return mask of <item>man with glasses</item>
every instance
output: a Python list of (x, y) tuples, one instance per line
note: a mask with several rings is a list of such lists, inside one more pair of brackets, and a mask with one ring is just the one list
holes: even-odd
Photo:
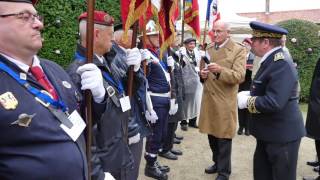
[(222, 21), (218, 21), (213, 25), (214, 39), (214, 43), (209, 45), (206, 51), (206, 55), (210, 62), (207, 67), (201, 70), (200, 74), (203, 84), (203, 92), (199, 122), (199, 126), (200, 132), (208, 134), (209, 144), (213, 154), (212, 160), (216, 163), (205, 169), (205, 173), (211, 174), (218, 173), (216, 180), (228, 180), (231, 173), (231, 155), (232, 139), (235, 135), (237, 123), (237, 98), (238, 86), (244, 79), (245, 75), (246, 51), (244, 47), (234, 42), (230, 37), (230, 28), (228, 24)]
[[(51, 61), (43, 59), (39, 59), (36, 55), (42, 46), (42, 42), (41, 31), (43, 28), (42, 18), (37, 13), (31, 0), (0, 0), (0, 77), (1, 81), (0, 94), (0, 134), (1, 138), (0, 143), (0, 179), (23, 179), (27, 180), (44, 179), (55, 179), (84, 180), (88, 178), (87, 165), (84, 147), (85, 143), (82, 133), (86, 125), (77, 111), (79, 102), (82, 98), (76, 89), (67, 73), (59, 66), (55, 63)], [(104, 92), (98, 90), (90, 86), (88, 89), (92, 92), (94, 99), (104, 99)], [(97, 79), (97, 75), (92, 73), (87, 73), (87, 78)], [(81, 86), (88, 87), (88, 82), (83, 82)], [(102, 81), (97, 83), (97, 86), (102, 86)], [(98, 106), (97, 102), (93, 103)]]
[(297, 91), (298, 77), (297, 72), (292, 61), (284, 52), (281, 46), (281, 36), (288, 34), (287, 30), (277, 26), (258, 22), (251, 22), (250, 25), (253, 30), (252, 47), (252, 52), (257, 56), (262, 57), (260, 63), (260, 67), (253, 81), (250, 91), (242, 91), (238, 93), (238, 105), (239, 109), (247, 109), (252, 115), (252, 119), (250, 125), (250, 132), (256, 139), (256, 147), (254, 155), (254, 180), (278, 180), (280, 179), (291, 180), (296, 180), (296, 171), (299, 147), (301, 139), (305, 134), (305, 132), (302, 115), (299, 109)]

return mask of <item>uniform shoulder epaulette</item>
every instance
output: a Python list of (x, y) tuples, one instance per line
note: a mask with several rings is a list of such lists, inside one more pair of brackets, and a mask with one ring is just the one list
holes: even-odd
[(285, 57), (284, 56), (283, 52), (279, 52), (275, 54), (274, 57), (274, 61), (283, 60), (284, 60)]

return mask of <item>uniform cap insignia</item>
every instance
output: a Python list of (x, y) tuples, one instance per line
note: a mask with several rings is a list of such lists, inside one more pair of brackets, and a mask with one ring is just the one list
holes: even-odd
[(17, 100), (11, 92), (7, 92), (1, 95), (0, 96), (0, 102), (3, 107), (7, 110), (12, 110), (16, 109), (17, 105), (18, 105), (18, 101)]
[(275, 54), (274, 59), (275, 60), (273, 61), (284, 60), (284, 54), (281, 52), (277, 52), (279, 53)]

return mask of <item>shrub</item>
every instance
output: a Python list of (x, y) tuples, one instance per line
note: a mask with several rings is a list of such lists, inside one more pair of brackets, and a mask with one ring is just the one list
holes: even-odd
[[(78, 23), (77, 18), (82, 12), (86, 11), (86, 0), (40, 0), (36, 7), (39, 13), (44, 16), (45, 27), (42, 33), (44, 40), (43, 47), (39, 53), (40, 57), (46, 58), (52, 60), (65, 67), (71, 62), (74, 54), (77, 40), (78, 36)], [(96, 0), (96, 9), (106, 11), (115, 18), (117, 24), (120, 20), (120, 5), (119, 0)]]
[[(294, 61), (297, 63), (301, 87), (301, 100), (305, 102), (309, 99), (309, 91), (313, 73), (316, 62), (319, 56), (320, 48), (320, 26), (308, 21), (302, 20), (293, 19), (291, 20), (285, 21), (278, 23), (281, 27), (286, 28), (289, 32), (287, 36), (287, 41), (286, 45), (288, 49), (289, 49)], [(295, 37), (296, 42), (292, 41)]]

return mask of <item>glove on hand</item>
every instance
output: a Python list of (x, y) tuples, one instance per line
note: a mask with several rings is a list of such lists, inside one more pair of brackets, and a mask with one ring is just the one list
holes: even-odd
[(155, 111), (152, 109), (151, 111), (147, 110), (146, 109), (145, 115), (146, 119), (151, 123), (153, 124), (156, 123), (157, 119), (158, 121), (158, 117)]
[(102, 102), (104, 99), (106, 91), (103, 85), (103, 79), (102, 74), (100, 70), (95, 64), (91, 63), (87, 64), (86, 64), (79, 67), (76, 72), (81, 76), (81, 90), (90, 90), (92, 94), (94, 101), (98, 103)]
[(169, 115), (173, 115), (177, 113), (178, 109), (178, 104), (176, 104), (176, 100), (175, 99), (171, 99), (170, 102), (170, 106)]
[(174, 60), (172, 56), (168, 56), (167, 61), (167, 65), (172, 68), (173, 71), (174, 68)]
[(242, 91), (237, 94), (238, 107), (239, 109), (243, 109), (247, 108), (247, 103), (248, 99), (250, 96), (250, 91)]
[(104, 172), (105, 176), (104, 180), (117, 180), (108, 172)]
[(140, 133), (139, 133), (134, 136), (129, 138), (128, 141), (129, 145), (137, 143), (140, 141)]
[(131, 66), (132, 64), (134, 67), (134, 71), (137, 72), (139, 70), (141, 62), (141, 54), (138, 48), (132, 48), (134, 49), (129, 49), (126, 51), (127, 57), (127, 62), (126, 60), (127, 65)]

